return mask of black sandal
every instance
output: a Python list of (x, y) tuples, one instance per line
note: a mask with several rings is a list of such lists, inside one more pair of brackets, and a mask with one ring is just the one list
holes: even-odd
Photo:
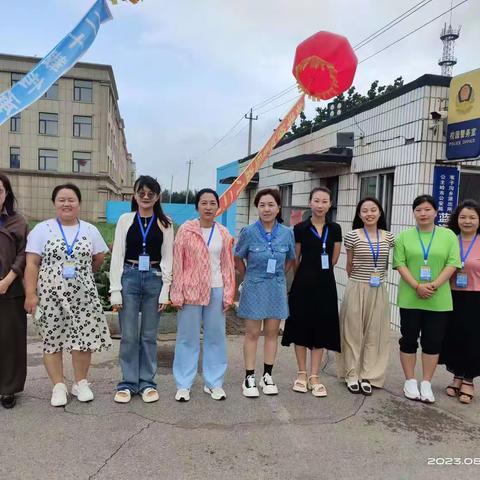
[[(445, 389), (446, 395), (450, 397), (457, 397), (459, 393), (459, 391), (461, 387), (457, 387), (453, 385), (448, 385)], [(462, 378), (453, 376), (453, 380), (463, 380)], [(449, 389), (453, 391), (455, 393), (453, 394), (449, 393)]]
[[(458, 394), (458, 398), (461, 404), (471, 404), (472, 401), (474, 397), (474, 395), (462, 391), (460, 386), (460, 388)], [(465, 385), (473, 387), (475, 385), (472, 383), (463, 381), (461, 386)]]
[(361, 391), (364, 395), (368, 396), (372, 395), (372, 388), (370, 382), (367, 380), (364, 379), (360, 381), (360, 387)]
[(359, 394), (360, 392), (360, 387), (358, 382), (355, 383), (347, 384), (347, 389), (353, 394)]

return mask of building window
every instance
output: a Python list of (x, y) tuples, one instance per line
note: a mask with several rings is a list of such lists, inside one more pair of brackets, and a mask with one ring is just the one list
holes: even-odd
[(46, 99), (53, 100), (58, 100), (59, 86), (58, 82), (56, 82), (46, 91), (43, 97)]
[(21, 80), (24, 75), (25, 74), (19, 73), (11, 73), (11, 86), (14, 86), (17, 82)]
[(10, 147), (10, 168), (15, 169), (19, 169), (20, 167), (20, 148), (18, 147)]
[(73, 116), (73, 134), (75, 137), (92, 138), (92, 116)]
[(280, 185), (279, 190), (281, 198), (281, 215), (285, 225), (290, 225), (290, 220), (292, 208), (292, 196), (293, 188), (292, 184), (288, 184), (284, 185)]
[(383, 173), (369, 174), (361, 177), (360, 182), (360, 199), (368, 196), (377, 198), (381, 204), (384, 210), (387, 224), (387, 228), (390, 228), (391, 223), (391, 219), (393, 196), (394, 176), (394, 172), (381, 172)]
[(48, 171), (58, 171), (58, 150), (43, 149), (39, 149), (39, 157), (38, 169)]
[(49, 135), (53, 135), (58, 136), (58, 114), (54, 113), (39, 113), (39, 134)]
[(93, 93), (93, 85), (91, 81), (74, 80), (74, 101), (86, 103), (92, 103)]
[(21, 129), (21, 113), (19, 113), (14, 116), (10, 118), (10, 132), (19, 133), (20, 133)]
[(75, 173), (91, 173), (91, 153), (87, 152), (73, 152), (73, 160), (72, 171)]

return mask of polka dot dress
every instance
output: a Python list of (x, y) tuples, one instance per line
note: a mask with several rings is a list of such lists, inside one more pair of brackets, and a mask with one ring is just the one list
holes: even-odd
[(101, 351), (111, 346), (111, 342), (108, 328), (96, 287), (92, 271), (92, 242), (86, 235), (80, 235), (73, 250), (76, 272), (75, 278), (69, 279), (63, 278), (63, 264), (69, 260), (63, 239), (54, 237), (46, 243), (43, 254), (39, 274), (37, 288), (40, 306), (43, 311), (42, 316), (34, 322), (44, 342), (44, 353), (55, 353), (63, 350), (94, 351)]

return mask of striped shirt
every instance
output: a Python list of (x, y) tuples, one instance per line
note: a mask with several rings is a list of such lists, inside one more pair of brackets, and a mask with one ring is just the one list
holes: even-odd
[[(364, 233), (363, 229), (359, 229), (348, 232), (345, 237), (344, 241), (345, 249), (353, 251), (353, 267), (350, 279), (361, 282), (369, 282), (371, 275), (375, 270), (372, 252)], [(380, 273), (381, 283), (385, 278), (385, 273), (388, 267), (389, 250), (394, 247), (394, 236), (390, 231), (379, 230), (380, 235), (379, 256), (377, 263), (377, 273)], [(371, 238), (372, 243), (375, 253), (377, 246), (377, 242), (376, 238)]]

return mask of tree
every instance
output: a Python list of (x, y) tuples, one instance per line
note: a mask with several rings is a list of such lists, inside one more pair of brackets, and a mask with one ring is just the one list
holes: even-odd
[[(356, 91), (356, 87), (352, 86), (346, 93), (343, 93), (334, 98), (331, 103), (334, 105), (334, 110), (336, 110), (338, 104), (341, 104), (341, 110), (342, 114), (347, 112), (368, 102), (383, 95), (390, 93), (404, 85), (404, 79), (400, 76), (395, 79), (392, 85), (379, 85), (379, 81), (375, 80), (371, 85), (365, 96)], [(300, 121), (298, 127), (296, 123), (292, 126), (291, 130), (285, 134), (284, 138), (288, 138), (294, 136), (299, 136), (306, 133), (310, 133), (313, 129), (332, 118), (328, 106), (324, 107), (316, 107), (317, 114), (313, 120), (308, 120), (303, 112), (300, 113)]]
[[(184, 204), (186, 197), (186, 190), (178, 192), (172, 192), (171, 199), (171, 203), (177, 203)], [(162, 191), (161, 198), (161, 203), (170, 203), (170, 191), (167, 189)], [(195, 203), (195, 198), (197, 191), (196, 189), (195, 191), (189, 190), (188, 203), (191, 204)]]

